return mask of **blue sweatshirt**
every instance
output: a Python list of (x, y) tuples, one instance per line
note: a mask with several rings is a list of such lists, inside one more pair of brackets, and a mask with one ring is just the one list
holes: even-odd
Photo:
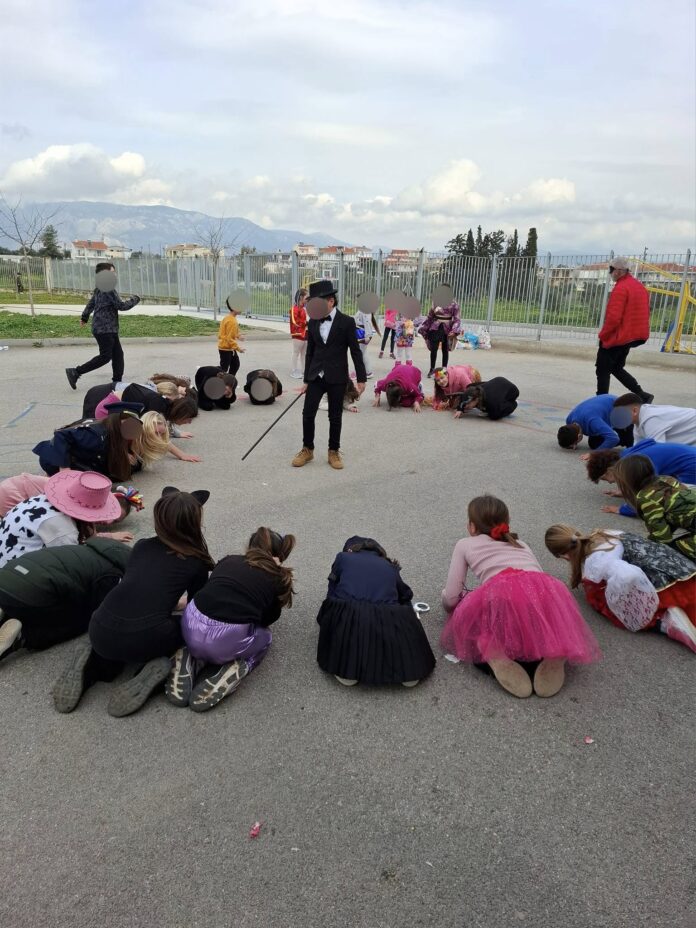
[[(673, 477), (686, 484), (696, 484), (696, 447), (682, 444), (658, 442), (653, 439), (643, 439), (629, 448), (625, 449), (620, 453), (621, 457), (637, 454), (643, 455), (649, 458), (653, 465), (657, 475), (664, 475)], [(636, 511), (629, 505), (624, 503), (620, 507), (619, 511), (622, 515), (636, 517)]]
[(610, 423), (610, 416), (617, 396), (609, 394), (594, 396), (578, 404), (569, 414), (566, 419), (566, 425), (576, 423), (581, 427), (583, 434), (589, 438), (597, 436), (602, 437), (602, 442), (595, 450), (606, 450), (616, 447), (620, 442), (619, 436)]

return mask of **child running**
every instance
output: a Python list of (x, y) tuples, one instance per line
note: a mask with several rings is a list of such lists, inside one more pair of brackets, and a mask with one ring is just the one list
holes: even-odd
[(203, 586), (213, 565), (202, 531), (202, 507), (210, 494), (206, 491), (182, 492), (173, 487), (165, 487), (154, 508), (155, 537), (139, 540), (133, 548), (123, 580), (107, 596), (92, 616), (89, 627), (89, 642), (78, 649), (53, 690), (56, 711), (67, 713), (76, 708), (83, 693), (91, 684), (99, 680), (112, 681), (127, 663), (135, 662), (141, 669), (131, 679), (115, 688), (108, 703), (108, 714), (118, 717), (129, 715), (141, 708), (154, 690), (167, 679), (171, 666), (171, 658), (183, 644), (180, 615), (175, 612), (182, 595), (187, 594), (189, 601)]
[[(295, 546), (295, 538), (261, 526), (251, 537), (245, 555), (228, 555), (218, 563), (206, 584), (187, 605), (182, 622), (182, 632), (186, 646), (178, 650), (166, 686), (167, 699), (178, 707), (188, 706), (195, 712), (207, 711), (236, 690), (240, 683), (264, 658), (272, 642), (269, 626), (279, 619), (283, 608), (292, 606), (293, 586), (293, 570), (283, 565)], [(208, 665), (200, 678), (196, 681), (196, 673), (204, 664)]]
[(571, 569), (570, 587), (575, 588), (581, 583), (588, 603), (618, 627), (634, 632), (650, 629), (659, 630), (696, 652), (696, 566), (687, 558), (665, 545), (661, 545), (629, 532), (598, 530), (585, 534), (567, 524), (555, 524), (548, 528), (545, 535), (546, 547), (554, 556), (568, 561)]
[[(479, 496), (470, 502), (468, 508), (468, 538), (461, 539), (454, 548), (446, 585), (442, 595), (442, 604), (449, 616), (441, 636), (441, 645), (463, 661), (487, 665), (500, 685), (513, 695), (523, 698), (535, 693), (543, 698), (555, 695), (564, 683), (565, 663), (589, 663), (600, 659), (600, 651), (594, 636), (584, 621), (572, 596), (560, 581), (544, 573), (533, 553), (510, 529), (508, 507), (494, 496)], [(469, 568), (483, 584), (471, 592), (465, 585)], [(524, 663), (537, 664), (531, 678)]]
[(399, 564), (388, 557), (383, 547), (373, 539), (354, 536), (348, 539), (332, 565), (327, 594), (316, 619), (320, 627), (317, 660), (322, 670), (335, 676), (340, 683), (349, 686), (360, 682), (367, 684), (401, 684), (408, 687), (414, 686), (431, 673), (435, 665), (435, 659), (424, 630), (412, 606), (413, 592), (401, 577)]

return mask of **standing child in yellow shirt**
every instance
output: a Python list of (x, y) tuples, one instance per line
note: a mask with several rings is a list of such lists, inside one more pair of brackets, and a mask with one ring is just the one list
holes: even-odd
[(241, 364), (237, 353), (246, 351), (238, 343), (245, 339), (240, 334), (239, 325), (236, 318), (240, 310), (231, 305), (228, 297), (226, 304), (230, 313), (222, 320), (219, 329), (218, 346), (221, 370), (225, 373), (236, 375)]

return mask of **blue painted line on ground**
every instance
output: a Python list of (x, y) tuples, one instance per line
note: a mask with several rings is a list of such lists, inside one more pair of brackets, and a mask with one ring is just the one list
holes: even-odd
[(20, 413), (2, 427), (7, 428), (13, 427), (16, 423), (22, 419), (31, 412), (36, 405), (36, 403), (32, 402)]

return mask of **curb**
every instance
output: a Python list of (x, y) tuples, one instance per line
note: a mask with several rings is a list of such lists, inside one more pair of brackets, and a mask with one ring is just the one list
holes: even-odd
[[(576, 345), (561, 341), (540, 341), (507, 337), (498, 337), (493, 333), (492, 338), (493, 348), (513, 353), (532, 353), (590, 360), (595, 360), (597, 350), (595, 345)], [(656, 368), (668, 368), (696, 373), (696, 355), (674, 353), (665, 353), (650, 349), (642, 351), (638, 349), (632, 349), (627, 366), (636, 366)]]

